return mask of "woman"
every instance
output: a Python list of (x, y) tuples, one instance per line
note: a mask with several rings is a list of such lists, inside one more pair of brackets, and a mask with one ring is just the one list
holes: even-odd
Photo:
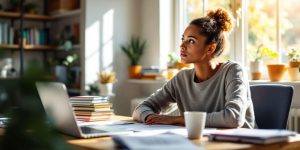
[[(193, 20), (185, 30), (182, 36), (182, 42), (180, 46), (180, 54), (182, 63), (194, 63), (194, 68), (181, 71), (160, 89), (149, 97), (147, 100), (138, 105), (133, 114), (133, 119), (149, 124), (167, 124), (184, 125), (183, 111), (202, 111), (207, 112), (206, 127), (235, 128), (239, 127), (250, 128), (254, 128), (255, 124), (253, 106), (251, 98), (247, 74), (239, 64), (231, 61), (223, 62), (218, 62), (217, 58), (223, 52), (225, 43), (225, 33), (230, 31), (232, 27), (232, 20), (228, 13), (222, 9), (211, 11), (204, 17)], [(168, 107), (172, 103), (177, 103), (181, 116), (168, 116), (159, 114), (163, 109)]]

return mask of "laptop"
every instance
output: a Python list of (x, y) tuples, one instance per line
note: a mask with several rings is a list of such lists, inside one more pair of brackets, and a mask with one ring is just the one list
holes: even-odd
[(53, 121), (55, 126), (60, 132), (76, 137), (84, 138), (88, 138), (104, 136), (108, 136), (120, 134), (127, 134), (133, 132), (120, 128), (114, 127), (107, 125), (79, 125), (75, 118), (75, 114), (69, 101), (69, 96), (68, 96), (66, 87), (63, 83), (53, 82), (37, 82), (36, 85), (39, 95), (46, 113), (49, 118)]

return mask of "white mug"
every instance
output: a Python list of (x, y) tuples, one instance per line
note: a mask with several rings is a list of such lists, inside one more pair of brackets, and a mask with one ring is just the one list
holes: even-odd
[(202, 137), (202, 134), (205, 127), (206, 116), (206, 112), (189, 111), (185, 111), (184, 114), (185, 125), (187, 129), (187, 135), (189, 139), (198, 139)]

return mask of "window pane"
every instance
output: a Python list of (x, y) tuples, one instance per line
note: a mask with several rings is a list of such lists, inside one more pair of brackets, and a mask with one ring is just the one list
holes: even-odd
[[(184, 0), (184, 5), (185, 7), (183, 9), (185, 15), (186, 13), (186, 16), (184, 16), (185, 24), (184, 29), (188, 24), (188, 23), (194, 19), (201, 17), (204, 15), (203, 12), (206, 13), (206, 10), (213, 9), (221, 7), (225, 9), (230, 10), (231, 5), (229, 1), (231, 0)], [(220, 60), (228, 60), (230, 56), (229, 49), (230, 49), (230, 45), (231, 43), (229, 41), (233, 41), (234, 40), (230, 40), (228, 41), (227, 45), (228, 44), (222, 55), (220, 56)], [(205, 12), (203, 9), (203, 2), (204, 2), (208, 3), (205, 5)]]
[[(230, 0), (207, 0), (207, 6), (206, 10), (216, 9), (221, 7), (222, 8), (227, 10), (231, 13), (232, 13), (231, 10), (231, 5)], [(221, 60), (219, 61), (225, 61), (230, 59), (230, 54), (231, 46), (229, 46), (234, 44), (231, 42), (235, 41), (233, 39), (233, 31), (227, 39), (228, 39), (228, 40), (226, 44), (227, 44), (224, 50), (219, 59)]]
[[(293, 47), (299, 50), (300, 48), (300, 18), (299, 14), (300, 10), (300, 5), (298, 4), (298, 0), (290, 0), (287, 2), (282, 1), (281, 4), (283, 6), (280, 13), (280, 22), (281, 42), (281, 47), (284, 49), (283, 52), (287, 52), (288, 49)], [(283, 62), (288, 62), (287, 57), (283, 57)]]
[[(276, 48), (276, 1), (274, 0), (251, 0), (247, 2), (249, 2), (248, 15), (248, 38), (247, 49), (249, 56), (248, 60), (254, 60), (257, 52), (258, 48), (262, 46), (267, 47), (273, 50), (277, 49)], [(267, 63), (271, 61), (271, 58), (267, 57), (263, 57), (263, 60)]]

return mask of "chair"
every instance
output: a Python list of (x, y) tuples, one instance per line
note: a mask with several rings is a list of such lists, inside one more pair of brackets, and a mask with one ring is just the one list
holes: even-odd
[(251, 85), (250, 88), (252, 100), (253, 101), (255, 117), (258, 128), (263, 129), (286, 129), (289, 112), (293, 95), (293, 86), (274, 84), (262, 84), (260, 85)]

